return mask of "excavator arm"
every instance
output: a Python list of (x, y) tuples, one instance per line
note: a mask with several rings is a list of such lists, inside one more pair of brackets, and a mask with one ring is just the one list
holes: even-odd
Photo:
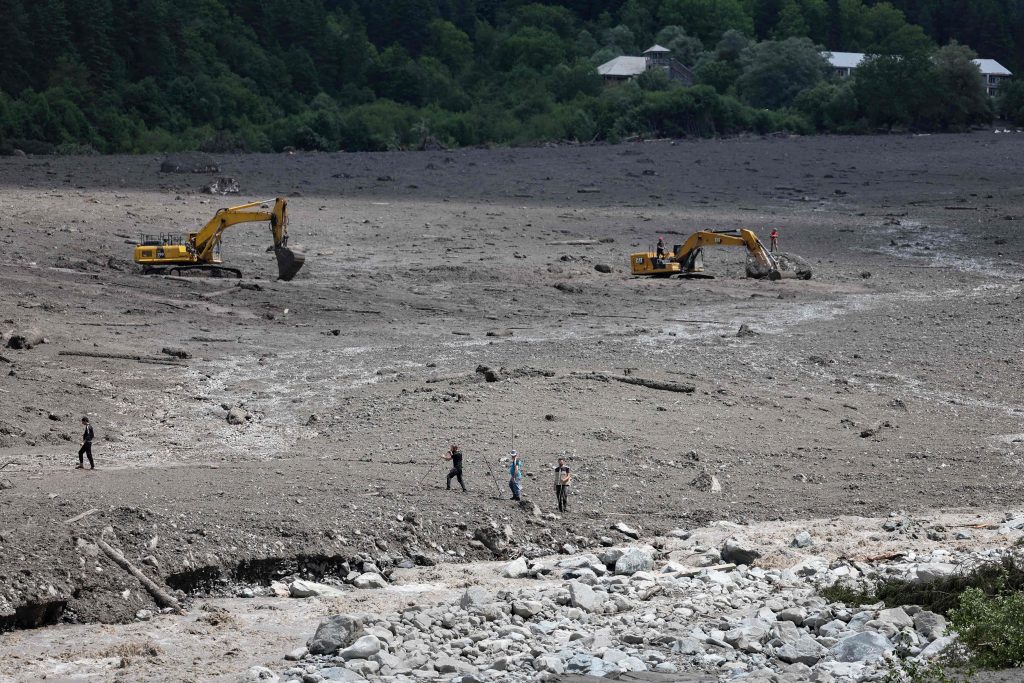
[(780, 275), (778, 264), (775, 259), (752, 231), (745, 229), (736, 229), (732, 230), (703, 230), (693, 233), (676, 251), (673, 259), (681, 264), (683, 272), (693, 272), (695, 261), (702, 248), (706, 246), (737, 246), (746, 247), (749, 253), (768, 274), (769, 279), (779, 279)]

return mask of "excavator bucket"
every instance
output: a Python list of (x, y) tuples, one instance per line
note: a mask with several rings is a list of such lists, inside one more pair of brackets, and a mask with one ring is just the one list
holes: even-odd
[(305, 256), (303, 252), (297, 248), (278, 246), (274, 248), (278, 265), (279, 273), (279, 279), (283, 281), (289, 281), (293, 279), (301, 269), (305, 260)]

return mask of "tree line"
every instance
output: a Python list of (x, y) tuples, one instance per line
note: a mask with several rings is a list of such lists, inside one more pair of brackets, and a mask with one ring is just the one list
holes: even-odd
[[(714, 136), (744, 131), (867, 132), (879, 129), (961, 130), (1001, 114), (1024, 124), (1024, 78), (993, 105), (972, 63), (973, 48), (1015, 70), (1024, 41), (1024, 5), (1016, 0), (571, 0), (556, 3), (488, 0), (0, 0), (0, 26), (4, 26), (5, 58), (0, 61), (0, 151), (83, 153), (148, 152), (196, 148), (212, 151), (381, 150), (429, 145), (526, 144), (549, 140), (618, 140), (632, 136)], [(654, 71), (621, 86), (604, 87), (595, 66), (622, 53), (635, 55), (657, 41), (697, 75), (693, 87), (679, 87)], [(819, 52), (824, 49), (874, 53), (851, 79), (836, 79)]]

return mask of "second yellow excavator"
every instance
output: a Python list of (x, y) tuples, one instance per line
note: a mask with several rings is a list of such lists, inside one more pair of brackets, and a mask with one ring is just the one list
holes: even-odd
[(287, 211), (287, 199), (277, 197), (273, 202), (273, 208), (269, 208), (270, 200), (258, 201), (218, 210), (214, 217), (198, 232), (188, 234), (184, 241), (177, 235), (144, 235), (141, 243), (135, 247), (134, 261), (143, 266), (143, 274), (180, 274), (191, 271), (205, 271), (214, 276), (243, 276), (239, 269), (222, 266), (221, 242), (224, 231), (234, 225), (247, 222), (269, 222), (280, 279), (286, 281), (293, 279), (303, 266), (305, 258), (301, 250), (288, 246)]
[(675, 245), (672, 253), (638, 252), (630, 255), (632, 275), (641, 276), (667, 277), (675, 275), (690, 276), (700, 276), (704, 274), (703, 259), (703, 248), (710, 246), (736, 246), (745, 247), (748, 253), (747, 274), (751, 277), (766, 277), (772, 280), (777, 280), (783, 277), (797, 277), (801, 279), (809, 279), (811, 275), (809, 267), (790, 268), (788, 261), (782, 264), (760, 241), (753, 231), (746, 229), (701, 230), (692, 234), (681, 244)]

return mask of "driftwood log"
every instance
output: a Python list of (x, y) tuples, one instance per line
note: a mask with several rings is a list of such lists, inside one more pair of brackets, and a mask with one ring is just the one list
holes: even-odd
[(696, 387), (693, 385), (669, 381), (648, 379), (626, 375), (617, 375), (594, 372), (589, 373), (573, 373), (574, 377), (606, 382), (611, 381), (616, 381), (629, 384), (641, 386), (655, 390), (675, 392), (680, 393), (693, 393)]
[(153, 597), (160, 607), (173, 609), (179, 612), (183, 611), (178, 601), (165, 590), (159, 586), (125, 558), (122, 554), (101, 539), (97, 539), (96, 544), (112, 561), (137, 579)]
[(89, 357), (94, 358), (108, 359), (129, 360), (144, 363), (179, 366), (184, 364), (180, 362), (164, 358), (152, 357), (130, 354), (109, 353), (101, 352), (71, 351), (60, 351), (57, 355), (64, 356)]

